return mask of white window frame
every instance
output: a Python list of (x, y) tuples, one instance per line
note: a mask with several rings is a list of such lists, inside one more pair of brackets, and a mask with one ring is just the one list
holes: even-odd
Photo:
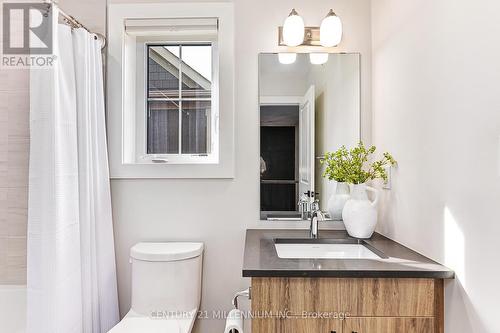
[[(110, 173), (110, 178), (234, 178), (234, 56), (233, 5), (229, 3), (152, 3), (148, 4), (109, 4), (108, 31), (108, 59), (107, 63), (108, 99), (108, 129)], [(147, 137), (146, 84), (145, 80), (147, 55), (145, 51), (146, 44), (192, 43), (195, 42), (211, 42), (213, 46), (212, 114), (210, 128), (210, 140), (213, 145), (208, 155), (186, 154), (171, 154), (151, 155), (146, 154)], [(128, 35), (125, 31), (125, 23), (127, 19), (184, 19), (187, 18), (216, 18), (218, 22), (217, 40), (200, 37), (193, 35), (181, 39), (177, 37), (171, 38), (156, 35), (136, 37)], [(136, 65), (144, 61), (143, 67)]]

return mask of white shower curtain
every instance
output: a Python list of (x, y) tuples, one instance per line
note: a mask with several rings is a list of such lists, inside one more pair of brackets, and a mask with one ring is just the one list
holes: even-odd
[(27, 333), (95, 333), (106, 332), (119, 321), (108, 164), (106, 142), (102, 66), (99, 42), (84, 29), (72, 29), (54, 21), (54, 53), (56, 60), (52, 69), (32, 69), (30, 84), (30, 151), (27, 284), (28, 294)]

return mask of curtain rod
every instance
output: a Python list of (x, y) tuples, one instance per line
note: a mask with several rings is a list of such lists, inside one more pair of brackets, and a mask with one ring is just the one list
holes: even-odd
[(52, 6), (56, 6), (59, 10), (59, 14), (63, 19), (64, 23), (72, 27), (73, 28), (82, 28), (94, 35), (95, 40), (100, 40), (102, 44), (102, 48), (104, 48), (106, 44), (106, 39), (103, 35), (99, 33), (93, 32), (72, 16), (66, 13), (58, 4), (55, 0), (45, 0), (45, 3)]

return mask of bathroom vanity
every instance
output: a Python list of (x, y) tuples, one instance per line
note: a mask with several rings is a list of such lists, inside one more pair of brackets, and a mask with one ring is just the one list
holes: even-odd
[(243, 277), (251, 277), (252, 333), (310, 333), (444, 333), (444, 279), (454, 278), (453, 271), (377, 233), (370, 240), (358, 241), (348, 237), (345, 231), (322, 231), (319, 240), (309, 239), (307, 230), (247, 230), (244, 258)]
[(321, 176), (325, 168), (320, 161), (327, 152), (337, 150), (342, 144), (350, 148), (361, 140), (360, 93), (360, 54), (329, 54), (326, 62), (320, 66), (311, 63), (307, 54), (298, 54), (294, 63), (284, 63), (278, 54), (264, 53), (259, 55), (260, 172), (260, 218), (264, 221), (284, 221), (308, 224), (311, 230), (247, 230), (242, 276), (251, 278), (252, 333), (444, 333), (444, 279), (454, 278), (454, 273), (445, 267), (377, 233), (370, 240), (359, 240), (349, 237), (345, 231), (321, 231), (317, 239), (318, 212), (329, 211), (330, 223), (340, 222), (328, 203), (329, 196), (336, 191), (336, 184)]

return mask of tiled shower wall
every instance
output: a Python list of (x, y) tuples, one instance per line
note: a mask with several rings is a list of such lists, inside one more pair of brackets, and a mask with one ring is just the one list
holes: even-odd
[[(0, 284), (26, 284), (26, 249), (27, 227), (28, 177), (29, 143), (29, 71), (24, 69), (4, 69), (0, 67)], [(1, 37), (0, 39), (0, 48), (3, 48)]]
[(29, 72), (25, 70), (11, 69), (0, 69), (0, 284), (26, 284), (26, 247), (27, 225), (28, 172), (29, 148)]

